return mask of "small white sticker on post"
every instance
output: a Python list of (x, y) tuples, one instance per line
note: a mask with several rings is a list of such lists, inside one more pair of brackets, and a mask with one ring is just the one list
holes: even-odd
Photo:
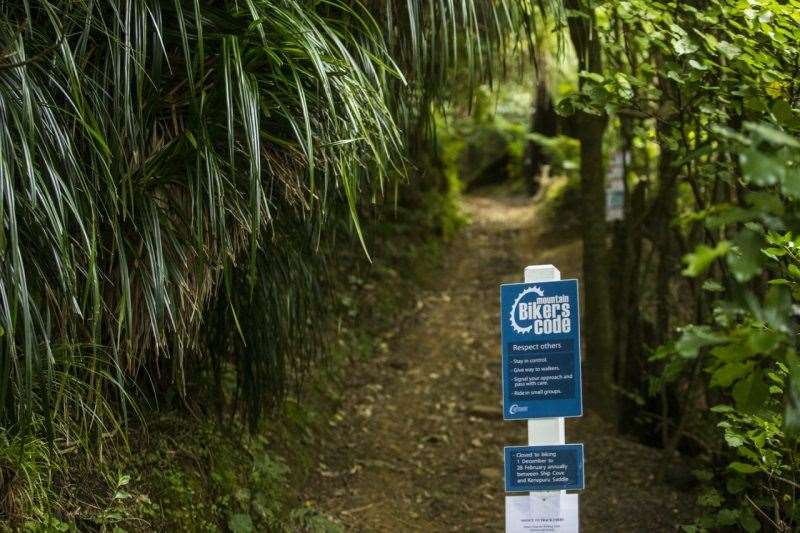
[(579, 533), (579, 517), (578, 494), (565, 494), (547, 497), (534, 497), (526, 495), (520, 495), (506, 496), (506, 533)]

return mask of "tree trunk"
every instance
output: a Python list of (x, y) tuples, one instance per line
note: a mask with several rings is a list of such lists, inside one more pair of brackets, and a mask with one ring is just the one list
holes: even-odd
[[(558, 116), (548, 87), (546, 79), (539, 79), (536, 86), (536, 91), (531, 120), (531, 132), (550, 137), (558, 135)], [(528, 186), (529, 193), (533, 195), (538, 191), (540, 184), (539, 180), (544, 166), (551, 162), (542, 148), (541, 144), (533, 140), (529, 140), (526, 147), (523, 172)], [(541, 63), (539, 68), (545, 68)], [(540, 72), (540, 76), (544, 75)]]
[[(583, 243), (583, 282), (585, 299), (584, 320), (586, 395), (588, 409), (595, 411), (608, 421), (617, 424), (617, 402), (614, 379), (615, 358), (612, 348), (612, 334), (610, 308), (608, 247), (605, 214), (605, 179), (603, 167), (603, 138), (608, 119), (605, 114), (597, 115), (579, 111), (574, 116), (575, 131), (581, 145), (580, 183), (581, 187), (581, 224)], [(586, 5), (580, 0), (566, 0), (566, 7), (584, 15), (568, 17), (569, 33), (577, 55), (579, 71), (602, 73), (602, 51), (596, 26), (594, 9)]]
[[(678, 169), (675, 164), (677, 157), (669, 142), (673, 132), (673, 124), (679, 104), (676, 97), (678, 92), (674, 82), (660, 74), (657, 79), (661, 91), (660, 114), (656, 122), (656, 138), (660, 149), (657, 172), (658, 186), (656, 197), (655, 214), (656, 226), (654, 231), (655, 243), (659, 258), (656, 275), (656, 341), (661, 345), (669, 339), (670, 329), (670, 315), (669, 302), (671, 277), (675, 268), (672, 220), (675, 215), (677, 196)], [(654, 48), (653, 57), (656, 68), (663, 69), (663, 61), (660, 50)]]
[[(655, 306), (655, 340), (657, 346), (665, 343), (669, 340), (671, 331), (670, 313), (671, 280), (675, 270), (675, 249), (672, 222), (676, 212), (678, 169), (675, 164), (678, 157), (669, 142), (671, 136), (675, 112), (679, 107), (676, 96), (678, 92), (674, 82), (659, 74), (658, 85), (661, 90), (660, 112), (656, 124), (656, 138), (660, 149), (657, 172), (658, 186), (655, 202), (655, 212), (654, 245), (658, 254), (658, 261), (656, 269)], [(665, 448), (669, 448), (671, 442), (668, 425), (674, 401), (674, 394), (666, 384), (661, 390), (662, 444)], [(653, 52), (653, 57), (656, 68), (663, 68), (663, 61), (660, 50), (656, 48)]]
[[(628, 368), (630, 363), (628, 359), (629, 345), (629, 329), (632, 324), (631, 318), (638, 316), (638, 257), (634, 240), (639, 232), (636, 227), (639, 219), (638, 212), (632, 210), (634, 193), (630, 189), (628, 181), (629, 169), (628, 157), (632, 157), (633, 143), (632, 123), (630, 118), (620, 117), (620, 124), (622, 159), (622, 176), (624, 191), (624, 214), (623, 219), (613, 224), (611, 230), (613, 234), (612, 252), (610, 259), (610, 269), (618, 274), (610, 278), (611, 299), (613, 315), (617, 317), (613, 330), (612, 345), (616, 355), (615, 382), (624, 392), (636, 386), (636, 382), (630, 382)], [(620, 420), (630, 420), (631, 411), (639, 407), (622, 396), (619, 403)], [(620, 431), (630, 430), (621, 426)]]
[(610, 314), (609, 269), (609, 256), (607, 246), (607, 231), (605, 217), (605, 184), (603, 168), (603, 134), (607, 123), (606, 118), (581, 112), (575, 118), (579, 134), (581, 163), (580, 173), (581, 193), (581, 229), (583, 243), (584, 331), (586, 359), (584, 365), (585, 370), (588, 406), (612, 423), (616, 421), (617, 414), (614, 381), (614, 353), (612, 349), (612, 332)]

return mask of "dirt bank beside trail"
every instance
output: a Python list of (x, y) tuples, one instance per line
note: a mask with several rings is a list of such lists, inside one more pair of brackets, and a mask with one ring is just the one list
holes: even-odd
[[(448, 247), (439, 279), (422, 288), (413, 303), (418, 310), (399, 332), (380, 340), (386, 344), (378, 357), (359, 364), (348, 372), (350, 386), (323, 447), (317, 473), (312, 475), (304, 497), (341, 523), (347, 531), (403, 532), (408, 531), (503, 531), (503, 445), (525, 444), (526, 430), (524, 422), (503, 422), (500, 407), (499, 282), (520, 281), (522, 268), (529, 263), (553, 263), (559, 267), (564, 278), (577, 277), (580, 264), (580, 241), (571, 238), (557, 244), (544, 239), (537, 205), (525, 200), (472, 195), (463, 201), (470, 222)], [(586, 443), (586, 489), (580, 498), (582, 531), (674, 531), (677, 524), (689, 522), (693, 497), (661, 482), (658, 475), (666, 458), (658, 451), (618, 437), (592, 413), (590, 404), (585, 417), (567, 421), (567, 441)]]

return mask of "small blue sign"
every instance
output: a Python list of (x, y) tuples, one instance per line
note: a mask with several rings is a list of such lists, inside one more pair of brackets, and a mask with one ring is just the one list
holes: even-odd
[(580, 330), (578, 282), (574, 280), (507, 284), (501, 285), (501, 330), (504, 420), (557, 417), (573, 417), (582, 415), (580, 352)]
[(567, 445), (505, 447), (505, 491), (512, 492), (550, 491), (567, 490), (582, 490), (584, 486), (584, 457), (582, 444), (565, 444)]

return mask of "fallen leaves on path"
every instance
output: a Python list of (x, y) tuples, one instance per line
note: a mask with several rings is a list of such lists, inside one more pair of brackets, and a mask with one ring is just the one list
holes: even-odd
[[(538, 247), (535, 228), (536, 206), (524, 201), (485, 197), (465, 200), (471, 222), (450, 246), (439, 279), (415, 296), (400, 326), (377, 339), (373, 358), (350, 367), (343, 402), (330, 421), (330, 434), (323, 439), (318, 475), (311, 480), (305, 497), (344, 525), (345, 530), (378, 532), (503, 531), (503, 445), (524, 444), (527, 434), (524, 422), (503, 422), (501, 408), (498, 284), (519, 280), (525, 264), (554, 262), (567, 278), (578, 274), (573, 269), (580, 264), (579, 242), (566, 243), (544, 254)], [(661, 452), (618, 437), (587, 408), (587, 417), (567, 421), (568, 441), (586, 443), (586, 489), (581, 497), (581, 522), (584, 531), (674, 531), (676, 525), (690, 520), (693, 496), (660, 482), (658, 474), (667, 460)]]

